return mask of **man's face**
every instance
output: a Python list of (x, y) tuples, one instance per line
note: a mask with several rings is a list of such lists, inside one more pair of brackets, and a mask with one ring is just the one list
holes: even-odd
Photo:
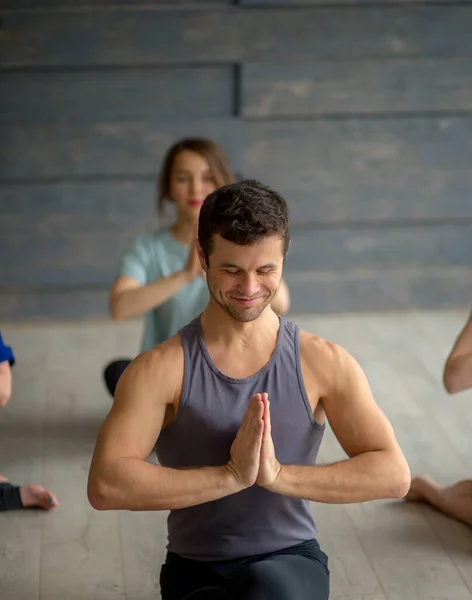
[(229, 316), (240, 322), (249, 322), (255, 320), (272, 301), (279, 287), (282, 275), (284, 257), (282, 252), (283, 242), (278, 236), (270, 236), (253, 245), (241, 246), (226, 240), (216, 234), (213, 239), (213, 250), (209, 258), (209, 265), (206, 265), (201, 250), (199, 252), (202, 265), (206, 271), (209, 291), (211, 296)]

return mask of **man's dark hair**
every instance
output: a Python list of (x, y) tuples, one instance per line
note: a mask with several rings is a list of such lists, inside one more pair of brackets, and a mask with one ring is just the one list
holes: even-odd
[(255, 180), (244, 180), (221, 187), (208, 195), (201, 208), (199, 216), (198, 231), (199, 242), (207, 263), (213, 247), (213, 235), (218, 234), (224, 239), (239, 245), (252, 245), (269, 236), (277, 236), (283, 241), (283, 253), (285, 257), (290, 242), (288, 209), (287, 204), (283, 197), (271, 188)]

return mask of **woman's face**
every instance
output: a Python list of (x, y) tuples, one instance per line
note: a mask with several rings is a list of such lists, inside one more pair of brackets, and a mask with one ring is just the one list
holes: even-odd
[(172, 166), (170, 177), (170, 197), (176, 204), (178, 212), (181, 216), (194, 219), (198, 218), (199, 211), (207, 195), (216, 190), (217, 187), (214, 176), (206, 159), (199, 154), (188, 150), (184, 150), (177, 155)]

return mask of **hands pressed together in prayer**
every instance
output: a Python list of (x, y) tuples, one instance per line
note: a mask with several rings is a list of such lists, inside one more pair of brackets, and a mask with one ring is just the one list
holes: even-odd
[(253, 395), (240, 427), (231, 448), (231, 457), (226, 466), (238, 481), (246, 488), (255, 484), (268, 489), (275, 483), (283, 467), (277, 459), (271, 433), (270, 405), (267, 393)]

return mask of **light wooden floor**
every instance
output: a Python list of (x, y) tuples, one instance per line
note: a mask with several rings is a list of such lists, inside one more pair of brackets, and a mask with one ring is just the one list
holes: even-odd
[[(19, 362), (14, 370), (14, 395), (0, 416), (0, 471), (16, 482), (36, 481), (50, 487), (57, 494), (61, 507), (53, 514), (28, 511), (0, 514), (0, 597), (11, 600), (154, 599), (159, 597), (158, 573), (165, 550), (165, 513), (95, 512), (88, 504), (85, 492), (87, 475), (96, 432), (111, 404), (101, 382), (101, 365), (111, 357), (131, 355), (137, 351), (140, 326), (136, 324), (89, 323), (2, 327), (4, 338), (13, 345)], [(440, 386), (441, 367), (453, 340), (466, 318), (465, 311), (296, 318), (303, 327), (341, 344), (351, 351), (365, 368), (378, 402), (391, 420), (414, 473), (428, 473), (446, 483), (472, 474), (472, 393), (448, 398)], [(313, 505), (320, 532), (320, 543), (330, 558), (333, 600), (472, 600), (472, 530), (425, 507), (397, 501), (345, 506)], [(329, 432), (322, 445), (320, 460), (331, 461), (344, 456)]]

